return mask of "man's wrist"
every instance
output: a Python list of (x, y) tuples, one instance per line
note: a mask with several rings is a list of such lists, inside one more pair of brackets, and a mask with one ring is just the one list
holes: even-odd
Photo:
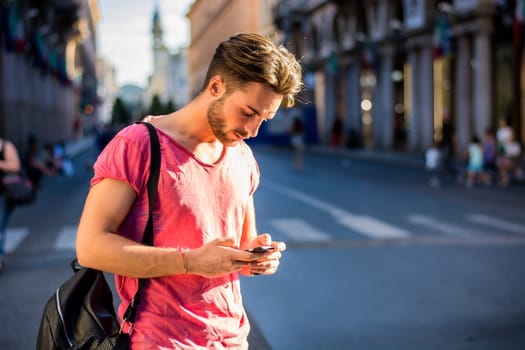
[(179, 254), (181, 258), (181, 265), (183, 272), (183, 274), (188, 274), (189, 271), (188, 266), (188, 259), (187, 254), (188, 250), (179, 250)]

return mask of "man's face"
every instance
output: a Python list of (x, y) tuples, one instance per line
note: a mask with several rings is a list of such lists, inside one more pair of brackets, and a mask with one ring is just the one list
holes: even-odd
[(220, 142), (226, 146), (230, 146), (235, 144), (241, 140), (257, 136), (260, 125), (265, 121), (270, 120), (274, 117), (281, 103), (283, 96), (274, 92), (270, 87), (260, 83), (252, 83), (242, 90), (237, 90), (228, 96), (223, 96), (211, 103), (208, 109), (208, 118), (209, 124), (214, 134)]

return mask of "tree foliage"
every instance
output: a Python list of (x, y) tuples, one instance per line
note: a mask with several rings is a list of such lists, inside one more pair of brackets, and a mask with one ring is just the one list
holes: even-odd
[(172, 101), (169, 101), (169, 102), (165, 104), (161, 101), (159, 96), (156, 93), (152, 98), (152, 100), (147, 114), (152, 115), (163, 115), (168, 114), (174, 111), (175, 110)]
[(112, 118), (111, 120), (113, 125), (124, 124), (129, 124), (131, 121), (131, 113), (129, 109), (120, 97), (117, 97), (115, 100), (112, 111)]

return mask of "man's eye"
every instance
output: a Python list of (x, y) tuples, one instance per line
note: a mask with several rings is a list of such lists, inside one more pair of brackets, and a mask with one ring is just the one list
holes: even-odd
[(252, 117), (256, 114), (255, 113), (245, 112), (247, 111), (241, 110), (241, 115), (245, 117)]

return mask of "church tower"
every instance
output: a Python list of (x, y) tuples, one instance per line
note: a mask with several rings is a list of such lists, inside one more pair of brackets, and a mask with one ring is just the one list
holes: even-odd
[(181, 106), (187, 103), (186, 80), (187, 70), (185, 51), (180, 49), (172, 53), (164, 43), (163, 30), (161, 21), (159, 0), (154, 1), (151, 32), (153, 67), (152, 73), (149, 77), (145, 93), (143, 102), (145, 106), (150, 106), (154, 96), (157, 96), (163, 104), (172, 103), (176, 106)]
[(163, 41), (163, 31), (160, 16), (158, 0), (155, 4), (152, 21), (152, 28), (153, 50), (153, 68), (154, 72), (159, 72), (165, 68), (166, 51), (167, 51)]

